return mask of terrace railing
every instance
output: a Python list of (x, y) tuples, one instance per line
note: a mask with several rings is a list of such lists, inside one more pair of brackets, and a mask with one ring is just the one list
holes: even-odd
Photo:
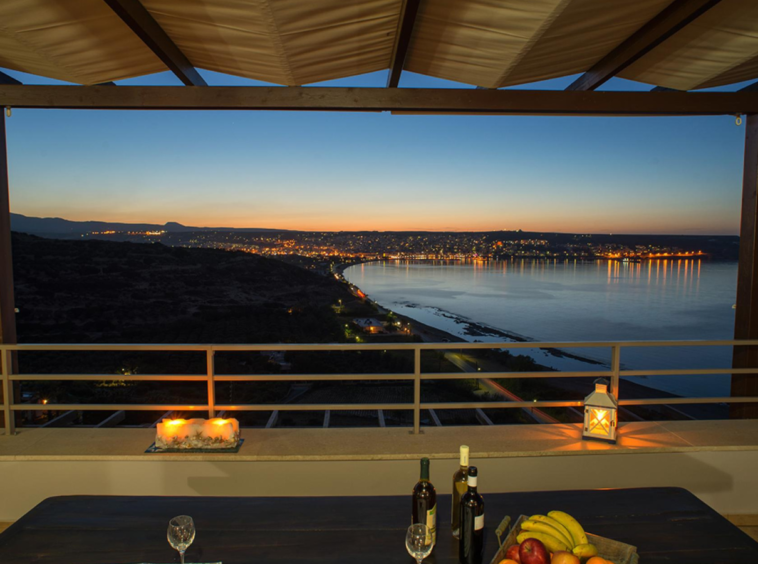
[[(727, 347), (758, 346), (758, 340), (714, 340), (710, 341), (644, 341), (596, 342), (404, 343), (309, 344), (177, 345), (103, 344), (35, 344), (1, 345), (3, 406), (6, 434), (14, 434), (14, 411), (46, 410), (63, 411), (75, 410), (112, 411), (125, 410), (174, 411), (207, 411), (212, 418), (218, 411), (413, 410), (413, 433), (420, 433), (422, 409), (506, 409), (583, 407), (583, 401), (553, 401), (421, 402), (421, 381), (428, 380), (503, 378), (519, 379), (604, 377), (609, 379), (614, 393), (618, 394), (620, 378), (639, 376), (742, 374), (758, 375), (758, 368), (711, 368), (622, 370), (622, 351), (629, 348), (676, 347)], [(216, 373), (214, 358), (218, 352), (257, 352), (350, 351), (413, 351), (413, 373), (355, 374), (268, 374), (232, 375)], [(14, 403), (13, 387), (16, 382), (41, 381), (159, 381), (207, 382), (207, 401), (204, 405), (146, 404), (60, 404)], [(219, 382), (261, 382), (376, 381), (413, 381), (413, 403), (303, 404), (261, 404), (223, 405), (216, 402), (215, 384)], [(207, 373), (192, 375), (158, 374), (20, 374), (13, 371), (13, 353), (22, 351), (101, 352), (205, 352)], [(596, 349), (611, 348), (611, 361), (608, 369), (585, 371), (493, 372), (463, 372), (443, 373), (421, 372), (422, 351), (450, 351), (484, 349)], [(758, 397), (675, 397), (632, 399), (619, 399), (619, 406), (642, 406), (691, 404), (758, 403)]]

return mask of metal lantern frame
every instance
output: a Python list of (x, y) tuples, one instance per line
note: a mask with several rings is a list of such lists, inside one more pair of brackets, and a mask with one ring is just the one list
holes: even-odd
[(616, 444), (617, 438), (618, 408), (618, 401), (609, 388), (609, 382), (604, 379), (598, 379), (594, 382), (595, 390), (584, 399), (584, 424), (582, 438), (586, 440), (596, 440)]

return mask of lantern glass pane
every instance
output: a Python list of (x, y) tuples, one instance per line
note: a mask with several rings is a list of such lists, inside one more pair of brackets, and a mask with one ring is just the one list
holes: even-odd
[(590, 434), (607, 437), (610, 436), (611, 430), (611, 417), (608, 409), (604, 409), (590, 408), (588, 431)]

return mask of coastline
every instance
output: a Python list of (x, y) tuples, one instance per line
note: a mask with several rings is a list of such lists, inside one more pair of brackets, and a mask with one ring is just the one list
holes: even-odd
[[(416, 325), (429, 335), (434, 335), (439, 338), (439, 342), (481, 342), (477, 339), (467, 340), (466, 338), (423, 322), (415, 318), (397, 311), (376, 301), (354, 283), (345, 278), (344, 273), (349, 267), (376, 262), (386, 262), (388, 259), (372, 259), (370, 260), (361, 260), (354, 263), (339, 263), (333, 267), (334, 273), (340, 276), (344, 282), (362, 293), (367, 300), (384, 310), (390, 311), (411, 325)], [(437, 315), (447, 318), (460, 325), (464, 326), (463, 333), (471, 337), (496, 337), (506, 341), (523, 343), (536, 342), (533, 338), (509, 331), (487, 325), (438, 308), (431, 308), (407, 303), (406, 308), (430, 311), (435, 311)], [(557, 358), (568, 358), (588, 364), (607, 367), (608, 364), (597, 360), (570, 353), (554, 348), (539, 348)]]
[[(412, 327), (412, 332), (428, 342), (446, 343), (467, 342), (487, 342), (476, 339), (467, 339), (462, 336), (435, 326), (383, 305), (366, 294), (366, 299), (383, 310), (391, 311)], [(438, 315), (464, 326), (463, 333), (471, 337), (496, 337), (499, 341), (534, 342), (529, 337), (489, 326), (436, 308)], [(635, 382), (628, 379), (623, 379), (620, 383), (622, 397), (631, 399), (673, 398), (682, 396)], [(552, 378), (548, 377), (540, 380), (550, 387), (561, 390), (575, 397), (586, 395), (592, 387), (593, 378)], [(701, 418), (718, 417), (718, 406), (694, 405), (662, 408), (674, 416), (667, 418)], [(578, 355), (558, 349), (544, 349), (535, 347), (535, 349), (555, 359), (566, 359), (588, 365), (586, 371), (609, 369), (608, 363)], [(359, 289), (354, 283), (348, 281), (344, 276), (345, 270), (350, 266), (372, 262), (384, 262), (384, 260), (370, 260), (347, 264), (341, 264), (340, 277), (354, 288)], [(525, 354), (536, 362), (536, 369), (540, 371), (563, 371), (554, 367), (544, 365), (533, 355)], [(517, 355), (526, 353), (528, 349), (511, 349), (512, 354)], [(430, 311), (430, 308), (407, 304), (408, 308)], [(500, 363), (500, 367), (493, 371), (510, 372), (511, 370)], [(629, 413), (629, 409), (622, 408), (622, 411)], [(640, 418), (632, 414), (632, 418)]]

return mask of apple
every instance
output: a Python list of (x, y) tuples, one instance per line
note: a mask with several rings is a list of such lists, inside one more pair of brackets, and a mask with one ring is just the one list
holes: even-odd
[(520, 545), (516, 544), (508, 548), (505, 555), (507, 559), (511, 559), (520, 564), (520, 557), (519, 553)]
[(549, 553), (542, 542), (533, 538), (529, 538), (522, 542), (519, 549), (519, 560), (521, 564), (550, 564), (550, 558)]
[(577, 556), (572, 553), (565, 551), (559, 551), (554, 553), (550, 564), (580, 564), (580, 560)]

